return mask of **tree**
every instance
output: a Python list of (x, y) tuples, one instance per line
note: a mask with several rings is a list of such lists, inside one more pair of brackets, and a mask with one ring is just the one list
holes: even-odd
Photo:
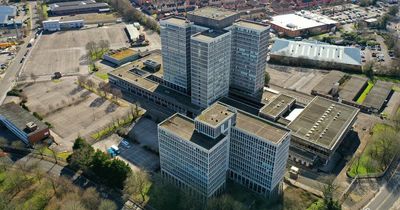
[(334, 182), (334, 177), (328, 177), (325, 183), (326, 183), (323, 187), (323, 203), (324, 208), (320, 210), (341, 210), (341, 208), (340, 203), (336, 200), (334, 198), (334, 193), (337, 189), (337, 187), (335, 183)]
[(382, 170), (384, 170), (390, 163), (390, 162), (396, 153), (400, 152), (399, 149), (399, 137), (395, 130), (390, 127), (386, 127), (381, 130), (375, 133), (374, 134), (373, 145), (374, 143), (374, 151), (372, 154), (372, 158), (377, 160), (380, 164)]
[(85, 48), (90, 56), (92, 56), (97, 52), (98, 48), (98, 46), (96, 42), (92, 41), (91, 41), (87, 43), (85, 47)]
[(73, 150), (76, 150), (85, 148), (90, 146), (85, 139), (79, 136), (75, 141), (73, 145)]
[(372, 80), (373, 80), (374, 74), (374, 69), (373, 71), (374, 66), (374, 62), (371, 61), (371, 62), (366, 63), (362, 69), (363, 69), (363, 73), (369, 78)]
[(114, 88), (110, 91), (112, 91), (112, 94), (115, 101), (118, 102), (118, 99), (121, 98), (122, 98), (122, 93), (120, 89)]
[(86, 85), (87, 85), (89, 89), (93, 89), (95, 85), (96, 84), (92, 81), (94, 80), (88, 79), (87, 78)]
[(38, 78), (38, 76), (33, 73), (32, 72), (30, 76), (33, 81), (34, 81), (35, 83)]
[(268, 86), (268, 85), (270, 81), (270, 76), (268, 72), (265, 72), (264, 85), (264, 86)]
[(94, 152), (94, 150), (91, 146), (87, 146), (80, 149), (74, 150), (74, 152), (69, 156), (67, 160), (68, 162), (72, 167), (80, 169), (84, 171), (87, 171), (91, 165)]
[(91, 210), (96, 210), (100, 204), (101, 203), (101, 199), (99, 194), (95, 188), (91, 187), (89, 188), (87, 188), (83, 193), (81, 197), (81, 202), (86, 209)]
[(108, 40), (100, 40), (98, 44), (99, 47), (103, 52), (109, 49), (110, 48), (110, 44)]
[(150, 185), (149, 176), (146, 172), (140, 170), (131, 174), (126, 180), (124, 186), (124, 194), (128, 196), (128, 198), (141, 203), (145, 202), (145, 198), (148, 186)]
[(117, 205), (113, 202), (111, 200), (105, 199), (107, 200), (102, 200), (99, 206), (98, 205), (98, 210), (117, 210)]
[(399, 7), (396, 5), (397, 6), (393, 6), (389, 7), (388, 14), (392, 16), (396, 16), (399, 11)]
[(246, 209), (242, 204), (235, 200), (230, 196), (226, 194), (223, 195), (216, 198), (211, 199), (207, 204), (206, 210), (242, 210)]
[(79, 85), (83, 85), (86, 84), (87, 78), (88, 80), (87, 76), (80, 75), (79, 77), (78, 75), (78, 83)]
[(111, 87), (110, 87), (109, 83), (103, 82), (103, 81), (99, 83), (99, 89), (100, 91), (98, 92), (102, 92), (104, 93), (104, 97), (107, 98), (107, 94), (111, 91)]

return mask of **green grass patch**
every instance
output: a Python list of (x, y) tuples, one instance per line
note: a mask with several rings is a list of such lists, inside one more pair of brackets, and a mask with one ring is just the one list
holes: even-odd
[(48, 18), (48, 6), (46, 4), (42, 4), (42, 8), (43, 14), (44, 19), (47, 20)]
[(124, 119), (122, 119), (117, 120), (117, 122), (112, 123), (104, 129), (90, 135), (93, 139), (98, 140), (104, 137), (116, 132), (119, 128), (126, 126), (132, 122), (134, 118), (131, 116), (128, 117)]
[(372, 81), (368, 81), (368, 86), (366, 88), (357, 100), (356, 102), (359, 104), (362, 104), (368, 94), (374, 85)]
[(59, 83), (63, 81), (59, 79), (58, 79), (52, 79), (51, 81), (54, 83)]
[[(370, 164), (375, 161), (369, 154), (372, 149), (377, 147), (377, 149), (381, 151), (383, 150), (379, 148), (380, 144), (374, 144), (373, 139), (374, 138), (372, 138), (366, 147), (362, 154), (356, 159), (354, 159), (349, 169), (348, 174), (349, 176), (354, 177), (358, 174), (362, 176), (365, 175), (379, 173), (383, 172), (382, 166), (378, 165)], [(390, 125), (379, 123), (374, 126), (372, 130), (373, 134), (374, 135), (380, 132), (386, 132), (388, 128), (389, 129), (394, 129)]]
[(317, 210), (324, 209), (323, 206), (324, 208), (324, 204), (322, 199), (318, 199), (317, 201), (312, 204), (310, 204), (312, 205), (308, 207), (307, 210)]
[(103, 80), (107, 81), (108, 79), (108, 74), (107, 73), (97, 72), (96, 71), (95, 76), (96, 76)]
[(392, 90), (393, 88), (393, 91), (400, 92), (400, 86), (393, 86)]

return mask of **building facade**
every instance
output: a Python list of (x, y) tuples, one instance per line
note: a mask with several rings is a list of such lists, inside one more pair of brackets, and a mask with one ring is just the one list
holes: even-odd
[(290, 130), (264, 120), (256, 116), (233, 108), (221, 103), (216, 103), (209, 107), (193, 120), (177, 114), (158, 125), (159, 132), (158, 136), (159, 140), (161, 171), (164, 177), (179, 187), (195, 192), (203, 197), (208, 198), (223, 192), (227, 177), (240, 184), (268, 198), (277, 198), (281, 191), (281, 182), (284, 176), (285, 168), (288, 157), (290, 138)]
[(220, 194), (224, 191), (226, 180), (226, 172), (228, 168), (229, 132), (222, 133), (215, 138), (205, 135), (195, 128), (195, 121), (180, 114), (176, 114), (159, 124), (158, 129), (161, 174), (164, 178), (182, 189), (192, 193), (192, 194), (204, 199)]
[(231, 32), (227, 31), (219, 31), (209, 30), (193, 35), (191, 39), (191, 99), (192, 103), (200, 107), (205, 108), (209, 106), (220, 98), (228, 95), (229, 89), (230, 62), (231, 56)]
[(161, 30), (162, 58), (164, 66), (164, 80), (166, 85), (179, 91), (184, 92), (189, 94), (190, 92), (190, 50), (191, 23), (183, 19), (174, 17), (166, 19), (160, 21)]
[(230, 89), (231, 92), (256, 101), (259, 102), (261, 99), (263, 89), (267, 55), (269, 35), (269, 26), (258, 23), (242, 20), (241, 20), (234, 23), (230, 30), (232, 33), (232, 51)]

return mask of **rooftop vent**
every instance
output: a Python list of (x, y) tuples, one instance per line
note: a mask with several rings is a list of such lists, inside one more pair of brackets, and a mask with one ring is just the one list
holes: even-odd
[(27, 130), (29, 130), (31, 132), (35, 131), (37, 129), (37, 125), (33, 122), (28, 122), (26, 125)]

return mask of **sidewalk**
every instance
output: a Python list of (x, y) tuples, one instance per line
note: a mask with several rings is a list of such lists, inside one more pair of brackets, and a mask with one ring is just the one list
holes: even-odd
[(285, 177), (285, 181), (286, 181), (293, 185), (294, 186), (295, 186), (302, 189), (315, 195), (322, 198), (323, 194), (322, 192), (318, 190), (308, 186), (296, 181), (297, 180), (295, 180)]

